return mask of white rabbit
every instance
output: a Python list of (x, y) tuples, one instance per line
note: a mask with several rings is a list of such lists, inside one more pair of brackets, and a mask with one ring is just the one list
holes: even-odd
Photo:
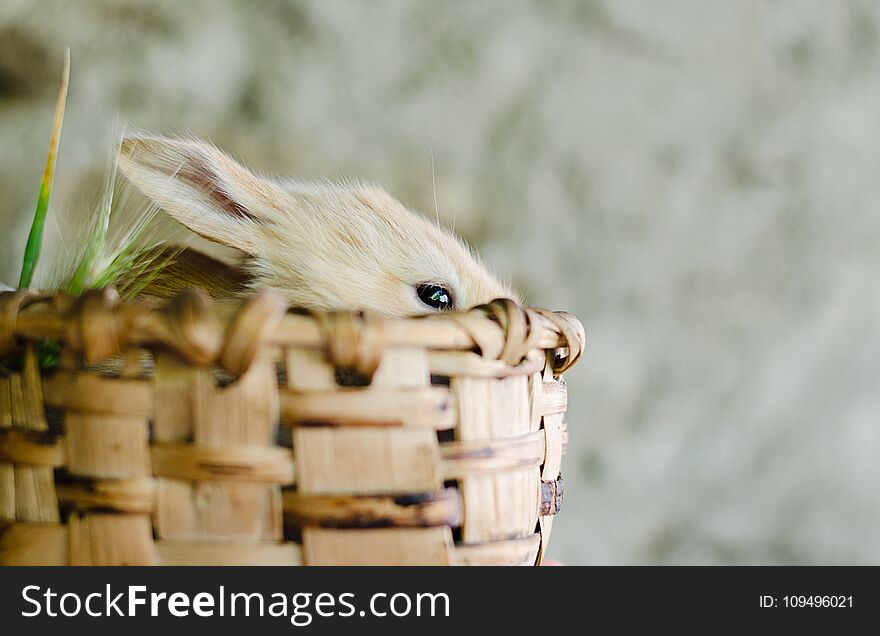
[[(280, 292), (292, 306), (320, 309), (372, 310), (396, 317), (447, 309), (463, 309), (501, 297), (513, 297), (510, 288), (496, 280), (470, 250), (452, 235), (421, 216), (410, 211), (380, 188), (356, 183), (277, 181), (256, 175), (207, 142), (191, 138), (176, 139), (140, 134), (127, 134), (120, 147), (119, 164), (122, 173), (148, 198), (186, 227), (205, 238), (241, 252), (240, 271), (244, 273), (242, 294), (250, 289), (272, 288)], [(197, 277), (210, 277), (198, 260), (189, 263)]]

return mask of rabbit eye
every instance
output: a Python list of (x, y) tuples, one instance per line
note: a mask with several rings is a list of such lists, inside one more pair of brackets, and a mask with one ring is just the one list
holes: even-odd
[(426, 283), (421, 284), (416, 287), (417, 294), (420, 300), (426, 305), (430, 307), (441, 311), (452, 309), (454, 304), (452, 293), (447, 288), (434, 284)]

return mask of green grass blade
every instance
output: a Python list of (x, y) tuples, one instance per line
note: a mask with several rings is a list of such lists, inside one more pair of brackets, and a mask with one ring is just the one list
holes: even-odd
[(104, 191), (89, 239), (79, 263), (65, 289), (68, 293), (79, 296), (88, 287), (95, 285), (95, 277), (100, 275), (100, 272), (96, 272), (98, 258), (103, 254), (106, 246), (113, 206), (114, 189), (116, 181), (117, 163), (115, 158), (118, 154), (118, 145), (112, 159), (110, 172), (108, 176)]
[(48, 154), (33, 222), (27, 241), (19, 284), (19, 288), (25, 288), (29, 287), (41, 251), (44, 227), (54, 178), (55, 164), (67, 99), (70, 70), (70, 55), (68, 47), (66, 51), (62, 82), (58, 96)]

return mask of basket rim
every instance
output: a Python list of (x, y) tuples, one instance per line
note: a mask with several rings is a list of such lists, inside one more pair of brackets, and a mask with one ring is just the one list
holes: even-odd
[[(347, 352), (369, 340), (372, 350), (388, 347), (419, 347), (432, 350), (478, 351), (483, 359), (500, 360), (512, 367), (522, 363), (535, 348), (557, 354), (553, 372), (560, 374), (578, 361), (585, 347), (585, 331), (579, 320), (570, 313), (522, 306), (509, 299), (500, 299), (473, 309), (399, 318), (357, 311), (316, 311), (289, 307), (276, 292), (264, 291), (245, 299), (228, 302), (213, 302), (204, 291), (195, 288), (162, 303), (149, 299), (122, 300), (112, 288), (88, 291), (80, 298), (61, 293), (20, 290), (0, 293), (0, 356), (9, 355), (23, 343), (54, 339), (67, 348), (83, 354), (87, 362), (94, 363), (131, 348), (174, 350), (194, 366), (220, 365), (237, 376), (247, 369), (259, 347), (335, 348)], [(342, 340), (344, 346), (333, 347), (334, 340)]]

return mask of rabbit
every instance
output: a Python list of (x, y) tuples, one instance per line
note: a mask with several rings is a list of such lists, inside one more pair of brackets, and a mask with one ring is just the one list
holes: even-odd
[(277, 181), (253, 173), (207, 142), (193, 138), (173, 138), (130, 132), (121, 141), (118, 158), (119, 171), (148, 199), (194, 233), (232, 250), (220, 263), (189, 253), (178, 259), (176, 273), (171, 274), (189, 282), (213, 285), (230, 296), (268, 287), (278, 292), (293, 306), (322, 310), (367, 310), (398, 317), (442, 311), (466, 309), (502, 297), (518, 299), (511, 288), (497, 279), (463, 243), (444, 229), (408, 209), (379, 187), (356, 182), (331, 182)]

